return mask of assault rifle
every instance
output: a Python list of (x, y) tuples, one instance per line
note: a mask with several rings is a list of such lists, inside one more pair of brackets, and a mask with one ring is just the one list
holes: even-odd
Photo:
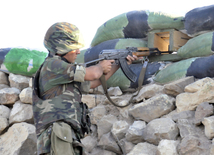
[(133, 56), (134, 55), (138, 57), (147, 57), (151, 56), (160, 55), (163, 53), (172, 53), (170, 52), (162, 52), (158, 50), (158, 48), (137, 47), (128, 47), (125, 49), (110, 49), (102, 50), (99, 55), (99, 58), (95, 60), (90, 61), (85, 63), (87, 65), (92, 63), (96, 63), (103, 60), (115, 60), (115, 63), (120, 65), (120, 67), (123, 72), (128, 79), (133, 82), (136, 82), (137, 78), (137, 77), (129, 67), (126, 60), (126, 57), (129, 55)]

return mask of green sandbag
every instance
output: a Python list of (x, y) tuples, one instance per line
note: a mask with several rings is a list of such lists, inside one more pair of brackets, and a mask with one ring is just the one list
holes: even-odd
[(165, 13), (159, 12), (147, 12), (148, 14), (148, 23), (149, 27), (153, 30), (158, 29), (177, 29), (179, 30), (184, 29), (184, 25), (183, 18), (185, 17), (179, 16), (173, 16)]
[(4, 62), (3, 63), (7, 70), (12, 73), (27, 76), (33, 76), (39, 68), (40, 66), (44, 61), (48, 54), (47, 52), (42, 52), (35, 50), (31, 50), (23, 48), (12, 48), (5, 56)]
[(184, 58), (199, 57), (208, 56), (212, 54), (213, 54), (212, 49), (211, 51), (212, 43), (213, 32), (207, 32), (209, 33), (205, 33), (191, 39), (187, 41), (187, 43), (180, 48), (178, 49), (177, 53), (180, 57)]
[(182, 78), (185, 77), (186, 77), (187, 70), (190, 66), (192, 62), (196, 60), (198, 58), (192, 58), (184, 60), (183, 60), (173, 63), (170, 64), (163, 69), (158, 72), (154, 78), (154, 81), (161, 84), (165, 84)]
[(149, 31), (155, 29), (179, 29), (179, 30), (184, 28), (183, 17), (173, 17), (169, 15), (162, 13), (158, 13), (140, 10), (138, 11), (131, 11), (117, 16), (107, 21), (97, 29), (97, 31), (91, 43), (91, 47), (93, 47), (105, 41), (120, 38), (146, 38)]
[(120, 88), (122, 91), (125, 90), (130, 87), (131, 81), (129, 81), (129, 80), (124, 74), (120, 68), (107, 80), (107, 86), (110, 87), (120, 87)]
[(105, 23), (99, 27), (95, 35), (93, 41), (92, 39), (91, 45), (92, 47), (97, 45), (102, 42), (113, 39), (120, 38), (124, 38), (123, 27), (125, 27), (128, 23), (128, 21), (126, 17), (126, 13), (124, 13), (120, 15), (113, 18), (109, 20)]
[(127, 47), (147, 47), (147, 41), (146, 41), (142, 39), (126, 38), (128, 39), (119, 39), (119, 40), (115, 46), (115, 49), (125, 49)]

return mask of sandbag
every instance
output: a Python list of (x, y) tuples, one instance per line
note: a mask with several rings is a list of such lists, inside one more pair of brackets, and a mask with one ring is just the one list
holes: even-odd
[(170, 82), (175, 81), (184, 77), (186, 77), (187, 71), (190, 66), (197, 58), (191, 58), (189, 59), (183, 60), (173, 63), (172, 63), (168, 65), (163, 69), (161, 70), (155, 75), (154, 80), (156, 82), (161, 84), (165, 84)]
[(213, 78), (214, 76), (214, 55), (210, 55), (212, 56), (202, 57), (197, 57), (184, 60), (174, 63), (171, 64), (162, 70), (160, 70), (157, 74), (154, 79), (154, 81), (160, 83), (160, 84), (164, 84), (180, 79), (184, 77), (190, 76), (194, 76), (196, 78), (201, 79), (207, 77)]
[(194, 76), (194, 77), (199, 79), (207, 77), (212, 77), (210, 78), (214, 77), (214, 55), (210, 55), (212, 56), (198, 58), (193, 62), (192, 62), (190, 66), (187, 70), (186, 76)]
[(147, 21), (148, 16), (145, 11), (132, 11), (130, 12), (121, 14), (107, 21), (97, 29), (97, 31), (91, 43), (91, 45), (92, 47), (97, 45), (105, 41), (120, 38), (144, 38), (148, 35), (147, 34), (149, 27)]
[(209, 33), (205, 33), (191, 39), (187, 41), (187, 43), (180, 48), (179, 48), (177, 52), (178, 56), (179, 56), (185, 59), (187, 58), (196, 57), (208, 56), (214, 53), (213, 52), (212, 50), (214, 45), (213, 35), (214, 33), (212, 32), (207, 32)]
[[(87, 49), (84, 56), (84, 61), (86, 62), (91, 61), (95, 59), (98, 59), (99, 55), (100, 52), (105, 49), (125, 49), (127, 47), (147, 47), (147, 41), (145, 41), (142, 39), (133, 39), (129, 38), (131, 39), (116, 39), (105, 41), (93, 47)], [(91, 65), (93, 65), (92, 63)]]
[(7, 71), (11, 73), (18, 74), (26, 76), (33, 76), (36, 72), (40, 66), (44, 61), (48, 54), (47, 52), (42, 52), (37, 50), (33, 50), (22, 48), (2, 48), (4, 49), (0, 49), (0, 55), (1, 69)]
[(192, 37), (196, 37), (195, 36), (203, 33), (209, 31), (213, 31), (214, 29), (214, 5), (209, 5), (211, 6), (207, 6), (196, 8), (186, 13), (184, 20), (184, 26), (186, 30), (188, 35)]
[(119, 15), (107, 21), (97, 29), (97, 31), (91, 43), (91, 47), (95, 46), (105, 41), (120, 38), (146, 38), (149, 31), (153, 29), (170, 29), (168, 28), (183, 29), (184, 27), (183, 21), (183, 17), (173, 17), (169, 15), (163, 13), (159, 13), (140, 10), (141, 11), (132, 11), (125, 13)]
[(183, 21), (184, 17), (182, 16), (175, 16), (168, 14), (160, 12), (147, 12), (148, 14), (148, 23), (149, 27), (153, 30), (162, 29), (173, 29), (182, 30), (184, 29), (184, 25)]

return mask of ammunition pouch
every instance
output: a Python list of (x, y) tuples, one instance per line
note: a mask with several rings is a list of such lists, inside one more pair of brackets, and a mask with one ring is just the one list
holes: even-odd
[(86, 132), (87, 134), (91, 132), (90, 126), (91, 128), (91, 123), (89, 115), (90, 112), (89, 111), (87, 104), (81, 102), (80, 104), (81, 114), (81, 123), (80, 121), (82, 130), (83, 136)]

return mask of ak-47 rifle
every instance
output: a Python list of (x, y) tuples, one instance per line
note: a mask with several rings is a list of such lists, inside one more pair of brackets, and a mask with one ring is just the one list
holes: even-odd
[[(130, 81), (135, 82), (136, 82), (137, 78), (137, 77), (129, 67), (127, 63), (126, 57), (129, 55), (133, 56), (134, 55), (138, 57), (146, 57), (158, 55), (161, 55), (163, 52), (159, 51), (158, 48), (139, 47), (138, 47), (128, 47), (125, 49), (110, 49), (102, 50), (99, 55), (99, 58), (85, 63), (87, 65), (89, 64), (98, 62), (104, 60), (115, 60), (115, 63), (120, 65), (120, 67), (125, 75)], [(170, 52), (166, 51), (168, 52), (167, 53), (172, 53)], [(164, 52), (165, 53), (167, 52)]]

